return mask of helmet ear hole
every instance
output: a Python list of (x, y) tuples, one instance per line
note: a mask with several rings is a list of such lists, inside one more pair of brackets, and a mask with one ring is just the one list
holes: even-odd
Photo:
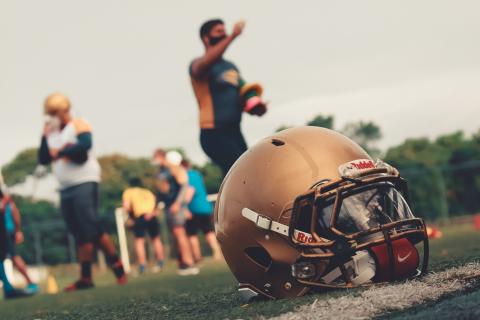
[(244, 250), (244, 251), (246, 255), (250, 260), (263, 269), (264, 272), (267, 272), (270, 267), (272, 263), (272, 259), (268, 252), (262, 247), (249, 247), (245, 249)]
[(277, 139), (276, 140), (275, 138), (271, 140), (271, 143), (276, 146), (281, 146), (285, 144), (285, 142), (281, 140)]

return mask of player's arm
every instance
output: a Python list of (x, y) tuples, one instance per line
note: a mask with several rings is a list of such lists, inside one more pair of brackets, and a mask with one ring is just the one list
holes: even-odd
[(212, 65), (219, 60), (232, 42), (241, 34), (244, 27), (244, 22), (237, 22), (234, 26), (232, 33), (225, 38), (217, 44), (206, 51), (205, 55), (197, 59), (192, 63), (191, 68), (191, 73), (192, 77), (196, 78), (200, 78), (204, 77)]
[(40, 147), (38, 150), (38, 162), (42, 165), (49, 165), (52, 161), (53, 160), (51, 155), (49, 149), (46, 136), (44, 135), (43, 134), (41, 141)]
[(59, 150), (58, 149), (50, 148), (48, 145), (47, 137), (51, 132), (52, 129), (48, 123), (45, 123), (42, 137), (40, 147), (38, 151), (38, 160), (39, 164), (44, 165), (48, 165), (53, 161), (57, 160), (58, 158), (58, 154)]
[(77, 143), (68, 146), (59, 151), (58, 156), (61, 157), (66, 157), (72, 160), (76, 160), (81, 162), (87, 155), (87, 152), (91, 149), (92, 145), (92, 134), (89, 132), (84, 132), (77, 135)]
[(188, 185), (186, 189), (184, 202), (188, 204), (191, 202), (196, 191), (194, 187), (190, 185)]
[(125, 190), (122, 195), (122, 206), (124, 210), (130, 214), (132, 211), (132, 204), (130, 200), (129, 193), (128, 195), (128, 190)]
[(188, 184), (188, 176), (186, 170), (181, 167), (177, 166), (171, 169), (171, 171), (173, 176), (176, 180), (179, 185), (180, 185), (180, 189), (174, 202), (170, 208), (171, 212), (177, 212), (183, 204), (186, 204), (186, 196), (189, 185)]
[(73, 123), (76, 133), (77, 143), (68, 145), (58, 152), (58, 157), (60, 158), (64, 157), (76, 163), (81, 164), (88, 160), (88, 152), (92, 147), (93, 141), (92, 137), (91, 128), (87, 122), (82, 119), (76, 119)]

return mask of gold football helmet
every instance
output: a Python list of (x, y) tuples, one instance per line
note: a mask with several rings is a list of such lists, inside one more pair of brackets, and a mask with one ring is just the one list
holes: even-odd
[[(346, 137), (331, 130), (315, 127), (298, 127), (283, 131), (262, 140), (242, 155), (229, 171), (222, 184), (215, 209), (215, 230), (225, 258), (231, 270), (239, 282), (240, 291), (245, 298), (260, 296), (271, 298), (299, 297), (312, 288), (349, 288), (378, 282), (391, 281), (412, 277), (426, 272), (428, 261), (428, 242), (424, 220), (414, 217), (407, 203), (407, 185), (395, 168), (379, 160), (375, 161), (358, 145)], [(423, 256), (418, 253), (423, 249)]]
[(44, 104), (44, 113), (46, 114), (59, 111), (67, 111), (70, 109), (71, 105), (70, 100), (64, 94), (56, 92), (50, 95), (45, 99)]

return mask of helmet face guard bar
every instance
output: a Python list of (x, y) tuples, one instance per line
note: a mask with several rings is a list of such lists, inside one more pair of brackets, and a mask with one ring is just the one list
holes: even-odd
[[(413, 217), (405, 200), (401, 199), (408, 212), (407, 217), (403, 216), (397, 221), (392, 221), (385, 223), (380, 223), (365, 230), (360, 230), (351, 233), (341, 232), (338, 224), (343, 202), (346, 198), (359, 193), (377, 188), (389, 188), (407, 196), (408, 192), (406, 181), (399, 176), (398, 172), (391, 174), (384, 167), (363, 171), (360, 177), (353, 178), (343, 177), (337, 180), (316, 186), (311, 190), (296, 198), (293, 207), (289, 230), (290, 241), (302, 252), (299, 261), (313, 263), (321, 261), (326, 265), (331, 261), (336, 261), (345, 281), (345, 285), (328, 284), (319, 281), (321, 274), (309, 279), (296, 279), (301, 283), (309, 286), (331, 288), (350, 288), (355, 286), (349, 281), (343, 264), (360, 250), (367, 250), (372, 247), (385, 244), (387, 249), (389, 265), (389, 277), (391, 281), (396, 280), (395, 273), (394, 252), (392, 243), (396, 240), (406, 238), (414, 245), (423, 241), (423, 257), (421, 269), (416, 275), (425, 274), (428, 266), (429, 246), (425, 223), (423, 219)], [(311, 242), (305, 243), (296, 239), (294, 230), (302, 230), (311, 234)], [(322, 217), (327, 203), (331, 205), (331, 217)], [(319, 218), (327, 222), (324, 226), (319, 226)], [(369, 201), (376, 195), (374, 193)]]

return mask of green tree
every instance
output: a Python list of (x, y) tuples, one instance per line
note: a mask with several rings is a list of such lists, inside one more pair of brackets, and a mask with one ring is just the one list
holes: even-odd
[(314, 126), (321, 127), (334, 130), (334, 116), (332, 115), (322, 116), (324, 115), (317, 115), (316, 117), (309, 121), (307, 123), (308, 126)]
[(123, 192), (129, 185), (129, 180), (134, 177), (141, 178), (145, 186), (153, 190), (153, 182), (156, 170), (151, 164), (148, 158), (133, 159), (123, 155), (116, 154), (99, 157), (98, 159), (102, 169), (102, 181), (100, 185), (100, 212), (104, 219), (110, 232), (115, 230), (114, 217), (114, 212), (117, 207), (121, 206), (121, 197)]
[(463, 132), (457, 132), (437, 138), (436, 143), (446, 151), (449, 155), (448, 163), (444, 169), (444, 174), (448, 189), (447, 197), (449, 204), (451, 214), (457, 214), (474, 213), (480, 211), (480, 199), (478, 195), (480, 192), (480, 142), (474, 134), (471, 139), (465, 137)]
[(387, 152), (384, 159), (389, 163), (398, 168), (401, 174), (406, 178), (409, 183), (413, 211), (420, 216), (429, 219), (444, 218), (448, 217), (448, 208), (446, 183), (441, 168), (447, 163), (449, 156), (443, 148), (425, 138), (418, 139), (408, 139), (402, 144), (398, 146), (390, 148)]
[(207, 162), (202, 166), (194, 166), (202, 173), (207, 191), (210, 194), (217, 193), (223, 180), (223, 175), (221, 170), (218, 166), (211, 162)]
[(291, 128), (291, 126), (283, 125), (282, 125), (276, 129), (275, 132), (278, 132)]
[(2, 168), (2, 173), (4, 177), (6, 185), (13, 185), (19, 183), (24, 182), (26, 177), (34, 172), (34, 170), (37, 164), (37, 148), (30, 148), (22, 151), (9, 163)]
[(349, 137), (356, 142), (370, 154), (375, 156), (379, 156), (380, 150), (375, 147), (375, 143), (382, 138), (381, 128), (378, 125), (371, 121), (358, 121), (354, 122), (347, 123), (342, 131), (345, 135)]

